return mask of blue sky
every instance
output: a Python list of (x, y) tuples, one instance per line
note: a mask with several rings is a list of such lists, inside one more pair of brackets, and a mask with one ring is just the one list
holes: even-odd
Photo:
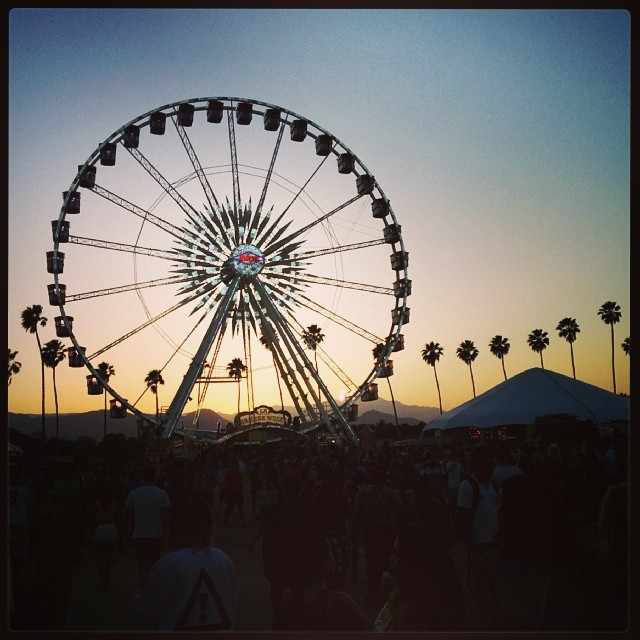
[[(45, 252), (52, 249), (50, 221), (58, 217), (62, 196), (81, 165), (101, 142), (129, 121), (159, 106), (196, 97), (237, 96), (275, 104), (307, 117), (346, 143), (376, 178), (391, 202), (410, 255), (411, 321), (404, 329), (406, 349), (395, 354), (394, 395), (402, 403), (438, 406), (432, 370), (419, 357), (425, 342), (440, 342), (445, 351), (438, 368), (445, 410), (472, 397), (468, 368), (454, 354), (461, 340), (472, 339), (481, 352), (473, 366), (478, 394), (503, 380), (500, 364), (486, 347), (496, 333), (508, 337), (512, 346), (505, 362), (509, 376), (540, 364), (525, 337), (536, 327), (549, 331), (550, 345), (544, 352), (545, 366), (571, 376), (569, 346), (554, 330), (561, 317), (575, 317), (582, 329), (574, 346), (578, 378), (611, 390), (611, 335), (596, 313), (604, 301), (616, 300), (624, 316), (615, 328), (617, 391), (629, 392), (629, 360), (618, 346), (630, 332), (630, 14), (620, 10), (277, 10), (17, 9), (9, 13), (9, 344), (24, 366), (9, 388), (9, 410), (37, 413), (39, 405), (36, 341), (21, 329), (18, 316), (27, 305), (42, 304), (50, 320), (43, 339), (54, 338), (52, 320), (58, 311), (47, 303)], [(97, 401), (86, 397), (82, 373), (64, 366), (59, 373), (59, 384), (79, 392), (61, 397), (61, 411), (87, 410)], [(136, 395), (124, 361), (115, 363), (123, 396)], [(220, 411), (234, 408), (233, 389), (219, 393)], [(76, 331), (89, 341), (92, 329), (79, 323)], [(125, 316), (129, 307), (115, 304), (110, 314)]]

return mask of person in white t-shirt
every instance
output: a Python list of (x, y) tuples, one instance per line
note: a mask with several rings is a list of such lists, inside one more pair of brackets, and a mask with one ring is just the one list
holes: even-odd
[(143, 471), (143, 484), (130, 492), (125, 503), (125, 520), (132, 535), (139, 575), (140, 589), (144, 586), (148, 574), (151, 568), (159, 558), (162, 552), (164, 538), (168, 523), (170, 503), (169, 497), (166, 491), (154, 485), (156, 475), (154, 467), (148, 466)]
[(469, 465), (469, 470), (472, 474), (462, 481), (459, 488), (457, 507), (455, 514), (456, 525), (467, 545), (468, 561), (469, 568), (474, 560), (493, 546), (498, 528), (498, 518), (497, 511), (498, 491), (497, 486), (491, 478), (494, 465), (493, 455), (488, 445), (478, 445), (472, 450)]
[(147, 630), (174, 631), (231, 632), (235, 627), (234, 565), (221, 549), (211, 546), (213, 523), (211, 509), (203, 500), (185, 505), (185, 515), (175, 522), (180, 529), (177, 533), (177, 549), (162, 556), (151, 569), (146, 583), (136, 602), (137, 628)]
[(449, 504), (455, 507), (457, 503), (458, 490), (461, 483), (464, 469), (462, 462), (462, 457), (459, 452), (446, 451), (446, 457), (445, 468), (447, 476), (447, 499)]

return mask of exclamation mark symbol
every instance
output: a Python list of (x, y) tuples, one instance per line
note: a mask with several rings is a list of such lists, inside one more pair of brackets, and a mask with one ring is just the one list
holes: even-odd
[(207, 602), (207, 592), (203, 593), (200, 593), (199, 596), (200, 611), (199, 620), (200, 624), (204, 624), (208, 617), (206, 612)]

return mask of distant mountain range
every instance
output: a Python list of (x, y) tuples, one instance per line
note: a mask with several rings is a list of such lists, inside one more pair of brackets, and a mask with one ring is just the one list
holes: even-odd
[[(79, 437), (88, 437), (98, 442), (102, 440), (104, 428), (104, 411), (99, 410), (82, 413), (68, 414), (59, 414), (59, 438), (67, 440), (75, 440)], [(356, 424), (378, 424), (381, 420), (394, 425), (395, 419), (392, 402), (383, 399), (365, 403), (358, 403), (359, 415)], [(440, 414), (437, 408), (406, 405), (396, 402), (396, 407), (399, 423), (415, 425), (421, 422), (428, 422)], [(21, 414), (8, 412), (7, 416), (8, 426), (26, 435), (39, 435), (41, 431), (41, 416), (37, 414)], [(107, 433), (121, 433), (128, 437), (137, 437), (137, 416), (129, 413), (124, 419), (112, 419), (107, 410)], [(203, 409), (200, 414), (199, 429), (214, 431), (219, 420), (223, 425), (233, 420), (233, 416), (216, 412), (209, 409)], [(55, 414), (46, 414), (45, 419), (45, 430), (47, 438), (51, 439), (55, 438)], [(183, 415), (182, 423), (186, 428), (193, 425), (194, 411)], [(294, 413), (293, 408), (287, 408), (290, 412)]]

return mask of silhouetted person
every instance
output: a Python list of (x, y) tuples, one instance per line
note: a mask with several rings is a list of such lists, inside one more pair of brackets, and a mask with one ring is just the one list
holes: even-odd
[(400, 530), (396, 539), (391, 557), (391, 591), (388, 601), (376, 620), (376, 631), (446, 631), (463, 630), (465, 626), (465, 612), (464, 593), (448, 546), (433, 527), (425, 523), (411, 523)]
[(603, 499), (598, 524), (599, 544), (597, 561), (601, 576), (603, 595), (608, 602), (612, 612), (612, 625), (617, 632), (625, 629), (628, 623), (628, 575), (630, 559), (629, 554), (629, 490), (627, 482), (621, 482), (609, 487)]
[(233, 631), (235, 623), (234, 596), (234, 566), (228, 556), (220, 549), (212, 546), (213, 518), (211, 509), (204, 500), (182, 505), (184, 518), (174, 521), (179, 530), (174, 532), (173, 538), (177, 541), (179, 548), (162, 556), (153, 566), (143, 589), (136, 603), (138, 629), (174, 631)]
[(367, 598), (368, 604), (378, 609), (384, 604), (384, 597), (380, 590), (380, 582), (384, 571), (388, 570), (389, 559), (398, 527), (403, 516), (403, 504), (399, 492), (386, 483), (385, 467), (378, 465), (373, 468), (371, 484), (360, 484), (354, 505), (354, 522), (360, 529), (366, 565), (368, 594)]
[(496, 547), (477, 559), (471, 571), (467, 598), (468, 612), (467, 629), (471, 631), (580, 631), (601, 630), (609, 625), (594, 585), (594, 572), (584, 563), (564, 509), (549, 485), (539, 478), (527, 474), (506, 479), (502, 485), (499, 518), (499, 528)]
[(333, 558), (329, 542), (324, 534), (318, 528), (306, 528), (294, 540), (291, 549), (292, 586), (284, 591), (274, 624), (274, 631), (365, 631), (373, 629), (373, 625), (362, 612), (353, 598), (345, 593), (327, 588), (326, 583), (333, 571)]
[(113, 560), (113, 552), (119, 537), (119, 515), (116, 500), (116, 490), (114, 484), (104, 480), (98, 487), (97, 494), (97, 499), (92, 506), (93, 510), (92, 517), (94, 525), (92, 540), (98, 570), (102, 583), (103, 591), (108, 592), (110, 588), (111, 567)]
[(163, 546), (163, 537), (168, 524), (170, 500), (166, 491), (155, 485), (156, 474), (155, 467), (147, 466), (143, 471), (143, 484), (130, 492), (125, 503), (125, 518), (132, 535), (139, 575), (140, 588), (143, 587), (149, 571), (161, 555)]
[(243, 476), (238, 459), (233, 459), (231, 466), (224, 479), (226, 489), (227, 501), (227, 505), (223, 523), (223, 527), (227, 522), (229, 517), (237, 505), (242, 525), (245, 525), (244, 505)]

